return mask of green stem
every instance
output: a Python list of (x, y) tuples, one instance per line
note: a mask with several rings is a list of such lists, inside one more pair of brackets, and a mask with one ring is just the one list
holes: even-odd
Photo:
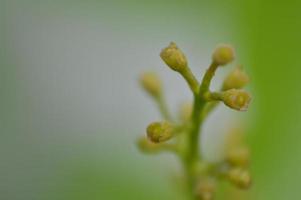
[(203, 110), (203, 112), (201, 114), (201, 118), (204, 119), (219, 105), (220, 101), (216, 101), (208, 103), (207, 104)]
[(199, 93), (201, 96), (201, 98), (203, 98), (202, 95), (204, 95), (209, 89), (211, 81), (214, 75), (216, 70), (218, 67), (219, 66), (215, 63), (213, 61), (207, 70), (203, 78), (202, 84), (201, 84), (200, 88)]
[(216, 101), (221, 101), (222, 99), (222, 93), (220, 92), (213, 92), (207, 91), (203, 96), (205, 100), (209, 102)]
[(201, 157), (199, 153), (199, 139), (201, 126), (202, 120), (201, 122), (200, 114), (203, 108), (204, 108), (205, 102), (200, 99), (198, 95), (195, 96), (194, 104), (194, 108), (191, 120), (191, 128), (187, 136), (188, 136), (187, 152), (186, 157), (185, 164), (188, 181), (188, 185), (191, 192), (193, 195), (196, 178), (196, 173), (195, 168), (198, 163), (201, 159)]
[(186, 67), (188, 68), (184, 68), (186, 69), (180, 72), (182, 76), (183, 76), (190, 88), (193, 93), (193, 94), (197, 94), (199, 89), (199, 85), (198, 81), (195, 77), (191, 71), (189, 67)]
[(199, 158), (199, 143), (198, 143), (201, 121), (199, 116), (204, 106), (205, 102), (204, 102), (197, 96), (195, 96), (194, 103), (194, 108), (192, 116), (192, 123), (190, 135), (190, 141), (191, 155), (192, 159), (196, 160), (197, 159)]
[(161, 96), (156, 97), (156, 99), (155, 99), (158, 105), (159, 109), (159, 110), (161, 114), (165, 120), (172, 121), (172, 118), (168, 108), (165, 100), (163, 96), (164, 95), (159, 95)]
[(194, 160), (198, 160), (199, 158), (199, 137), (200, 127), (202, 122), (201, 113), (206, 105), (207, 101), (204, 97), (205, 95), (209, 90), (210, 84), (213, 77), (218, 66), (218, 65), (213, 62), (212, 62), (205, 74), (202, 81), (201, 85), (197, 94), (195, 94), (194, 99), (194, 107), (191, 122), (192, 122), (192, 126), (190, 134), (191, 159)]
[[(220, 101), (214, 101), (216, 102), (211, 102), (207, 104), (202, 113), (202, 117), (203, 119), (207, 117), (215, 108), (219, 105)], [(224, 86), (222, 86), (220, 90), (221, 92), (226, 90)]]
[(195, 184), (197, 180), (196, 167), (198, 163), (202, 161), (201, 157), (199, 153), (199, 138), (203, 119), (201, 115), (207, 103), (205, 95), (209, 90), (210, 84), (213, 77), (218, 66), (214, 63), (212, 63), (206, 72), (204, 76), (200, 87), (197, 92), (194, 92), (194, 106), (192, 115), (191, 120), (191, 127), (188, 134), (187, 147), (184, 161), (184, 165), (186, 170), (188, 184), (192, 199), (196, 198), (193, 196)]

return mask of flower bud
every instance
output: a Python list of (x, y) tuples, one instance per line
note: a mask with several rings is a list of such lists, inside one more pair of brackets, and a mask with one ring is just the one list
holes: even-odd
[(236, 67), (226, 78), (223, 84), (223, 90), (235, 89), (239, 89), (243, 88), (246, 84), (248, 84), (250, 80), (248, 75), (245, 73), (241, 67)]
[(220, 45), (222, 46), (218, 46), (213, 53), (212, 58), (213, 62), (217, 64), (222, 66), (227, 64), (233, 61), (235, 56), (234, 50), (231, 46), (227, 45)]
[(229, 130), (226, 135), (224, 147), (225, 147), (225, 152), (226, 154), (233, 150), (234, 149), (241, 147), (239, 146), (245, 147), (244, 145), (245, 135), (245, 131), (243, 127), (243, 126), (235, 124), (235, 126), (230, 129)]
[(166, 141), (172, 137), (173, 133), (173, 126), (168, 122), (152, 122), (147, 128), (147, 135), (150, 140), (155, 143), (158, 143)]
[(180, 120), (184, 121), (185, 122), (186, 122), (191, 118), (193, 106), (192, 103), (184, 103), (186, 104), (182, 104), (180, 108), (179, 114)]
[(141, 150), (140, 151), (147, 153), (156, 153), (158, 149), (157, 148), (157, 144), (154, 143), (148, 140), (147, 138), (143, 137), (138, 139), (136, 145), (137, 143), (137, 147)]
[(147, 73), (143, 73), (140, 78), (140, 83), (145, 90), (151, 95), (154, 96), (159, 96), (162, 90), (162, 85), (161, 81), (159, 77), (156, 73), (150, 72), (145, 72)]
[(227, 160), (231, 165), (241, 167), (247, 167), (249, 165), (250, 161), (250, 153), (248, 148), (244, 146), (242, 146), (240, 147), (231, 149), (228, 153), (227, 158)]
[(232, 183), (238, 187), (242, 189), (246, 189), (250, 187), (251, 185), (251, 177), (249, 173), (249, 171), (239, 168), (233, 168), (232, 170), (231, 168), (227, 175), (227, 177), (231, 183)]
[(172, 70), (180, 72), (186, 69), (187, 67), (187, 60), (185, 56), (181, 50), (179, 49), (175, 43), (171, 42), (169, 46), (165, 48), (161, 51), (160, 56), (162, 59)]
[(247, 91), (236, 89), (231, 89), (222, 93), (221, 98), (225, 105), (226, 105), (233, 109), (240, 111), (246, 111), (248, 107), (251, 100), (250, 94), (246, 92)]
[(150, 141), (143, 137), (144, 138), (139, 138), (136, 143), (138, 148), (143, 152), (147, 152), (151, 149), (152, 149), (151, 147), (152, 145)]
[(212, 200), (214, 199), (214, 195), (216, 187), (214, 181), (207, 178), (203, 178), (205, 179), (200, 180), (196, 187), (196, 195), (198, 199), (203, 200)]

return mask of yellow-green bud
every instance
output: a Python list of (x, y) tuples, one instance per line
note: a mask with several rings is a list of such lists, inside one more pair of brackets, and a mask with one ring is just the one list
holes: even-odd
[(138, 139), (136, 145), (137, 143), (137, 147), (143, 152), (148, 153), (153, 153), (157, 152), (157, 144), (154, 143), (150, 141), (145, 137), (140, 138)]
[(140, 77), (140, 83), (142, 86), (150, 95), (155, 96), (159, 96), (162, 91), (162, 84), (161, 80), (157, 74), (152, 72), (144, 72)]
[(228, 153), (227, 158), (227, 160), (231, 165), (241, 167), (247, 167), (249, 165), (250, 161), (250, 153), (248, 148), (244, 146), (242, 146), (240, 147), (231, 149)]
[(145, 152), (149, 151), (151, 149), (150, 146), (151, 145), (150, 141), (143, 137), (144, 138), (139, 138), (136, 143), (138, 148), (142, 151)]
[(233, 168), (232, 170), (231, 168), (227, 175), (227, 177), (231, 183), (232, 183), (238, 187), (242, 189), (246, 189), (250, 187), (251, 185), (251, 177), (249, 173), (250, 172), (241, 168)]
[(231, 151), (236, 148), (241, 147), (239, 146), (244, 146), (244, 139), (245, 135), (244, 132), (245, 132), (242, 126), (237, 125), (233, 127), (228, 131), (227, 136), (225, 139), (225, 152), (227, 153)]
[(150, 140), (155, 143), (158, 143), (166, 141), (172, 137), (173, 133), (173, 126), (168, 122), (152, 122), (147, 128), (147, 135)]
[(240, 111), (246, 111), (248, 107), (251, 100), (251, 96), (246, 91), (237, 89), (229, 89), (231, 90), (224, 91), (221, 96), (221, 98), (225, 105), (226, 105), (233, 109)]
[(165, 48), (161, 51), (160, 56), (162, 59), (172, 70), (180, 72), (186, 69), (187, 67), (187, 60), (184, 54), (183, 53), (177, 46), (174, 42), (171, 42), (168, 47)]
[(227, 64), (233, 61), (235, 56), (234, 50), (231, 46), (227, 45), (221, 45), (217, 47), (213, 53), (212, 58), (213, 62), (218, 65), (220, 65), (222, 66)]
[(227, 76), (223, 84), (223, 90), (235, 89), (239, 89), (242, 88), (249, 83), (250, 80), (248, 75), (243, 71), (242, 67), (238, 66)]
[(214, 195), (216, 187), (214, 182), (213, 181), (206, 178), (204, 179), (199, 181), (199, 182), (196, 187), (196, 195), (199, 200), (210, 200), (214, 199)]

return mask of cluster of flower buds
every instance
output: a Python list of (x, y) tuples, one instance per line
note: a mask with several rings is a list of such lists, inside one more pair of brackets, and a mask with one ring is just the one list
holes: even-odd
[(241, 189), (248, 189), (251, 185), (251, 177), (249, 169), (250, 161), (250, 151), (243, 141), (244, 140), (243, 133), (241, 129), (236, 128), (230, 131), (229, 133), (225, 144), (225, 160), (223, 164), (224, 169), (220, 171), (224, 178), (229, 181), (236, 186)]
[(191, 196), (195, 199), (202, 200), (212, 200), (217, 186), (217, 180), (221, 177), (226, 179), (238, 187), (244, 189), (249, 187), (251, 183), (251, 179), (248, 168), (250, 162), (249, 157), (249, 149), (242, 145), (236, 146), (227, 151), (227, 154), (223, 162), (216, 164), (203, 160), (199, 153), (199, 145), (198, 136), (204, 119), (216, 105), (220, 102), (232, 109), (239, 111), (245, 111), (247, 110), (251, 100), (250, 94), (242, 89), (250, 80), (248, 76), (243, 70), (241, 66), (236, 66), (225, 79), (220, 91), (210, 91), (210, 84), (215, 72), (220, 66), (224, 66), (232, 62), (235, 57), (234, 49), (228, 45), (220, 45), (213, 51), (211, 64), (200, 82), (195, 77), (188, 66), (188, 62), (184, 54), (175, 43), (171, 42), (166, 48), (162, 49), (160, 56), (166, 65), (172, 70), (177, 72), (184, 78), (192, 92), (194, 97), (194, 102), (189, 104), (184, 104), (180, 109), (180, 116), (178, 120), (171, 116), (164, 98), (161, 79), (153, 72), (144, 73), (139, 80), (143, 88), (157, 103), (159, 109), (163, 117), (163, 121), (157, 121), (150, 124), (146, 127), (146, 136), (138, 140), (138, 146), (143, 152), (150, 153), (155, 153), (163, 151), (172, 151), (181, 158), (185, 170), (187, 185), (190, 189)]

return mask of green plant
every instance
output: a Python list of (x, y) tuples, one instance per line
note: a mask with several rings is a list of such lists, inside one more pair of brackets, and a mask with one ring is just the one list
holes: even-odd
[(241, 89), (249, 82), (249, 78), (240, 66), (237, 66), (225, 79), (220, 91), (214, 92), (210, 90), (210, 84), (215, 72), (218, 68), (226, 65), (234, 60), (234, 51), (232, 47), (228, 45), (221, 45), (214, 50), (212, 57), (212, 61), (200, 83), (195, 77), (188, 66), (186, 57), (173, 41), (169, 46), (163, 49), (160, 55), (162, 59), (168, 67), (177, 72), (185, 79), (193, 94), (194, 100), (191, 106), (187, 105), (183, 108), (180, 114), (180, 120), (175, 120), (168, 110), (164, 97), (160, 78), (154, 73), (144, 73), (141, 77), (140, 82), (143, 87), (158, 105), (159, 109), (164, 117), (164, 121), (153, 122), (146, 128), (147, 136), (138, 140), (138, 146), (143, 152), (150, 153), (156, 153), (164, 151), (174, 152), (180, 159), (183, 165), (185, 178), (184, 178), (189, 200), (190, 199), (209, 200), (213, 198), (218, 179), (224, 179), (229, 181), (239, 188), (244, 189), (248, 188), (251, 184), (251, 180), (248, 168), (249, 164), (249, 149), (242, 143), (237, 134), (233, 134), (227, 149), (227, 153), (224, 160), (218, 163), (211, 163), (203, 159), (199, 152), (199, 140), (202, 124), (211, 111), (217, 106), (219, 102), (223, 102), (227, 106), (238, 111), (246, 111), (251, 99), (250, 94)]

